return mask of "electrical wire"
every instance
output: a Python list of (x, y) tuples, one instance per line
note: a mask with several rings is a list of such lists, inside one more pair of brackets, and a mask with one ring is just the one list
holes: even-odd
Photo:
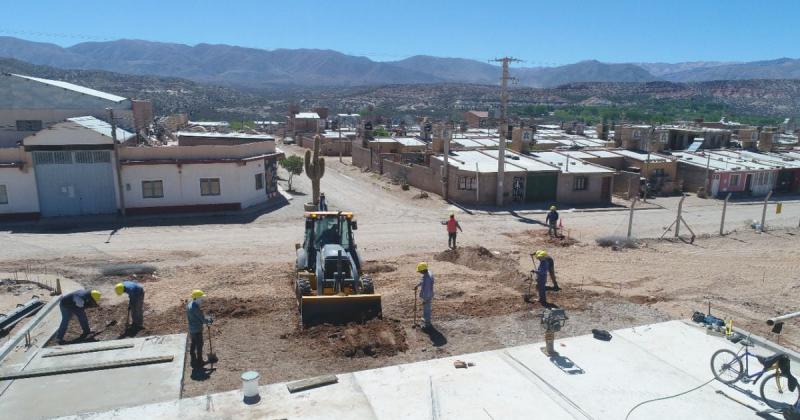
[(690, 393), (703, 387), (707, 385), (717, 378), (712, 377), (711, 379), (693, 388), (683, 392), (676, 394), (668, 396), (658, 398), (645, 401), (639, 403), (629, 410), (624, 420), (628, 420), (633, 411), (642, 406), (649, 403), (674, 398)]

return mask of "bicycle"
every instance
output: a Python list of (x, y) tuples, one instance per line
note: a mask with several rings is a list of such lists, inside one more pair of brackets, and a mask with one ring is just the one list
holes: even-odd
[[(727, 385), (732, 385), (739, 381), (756, 384), (768, 371), (775, 371), (763, 378), (759, 389), (761, 397), (770, 408), (779, 409), (793, 406), (800, 398), (800, 388), (788, 369), (789, 361), (788, 356), (784, 353), (779, 353), (769, 356), (760, 356), (749, 351), (750, 343), (745, 341), (742, 349), (738, 353), (725, 349), (719, 350), (713, 354), (710, 363), (713, 375), (719, 381)], [(761, 370), (750, 375), (749, 360), (754, 357), (762, 366)], [(781, 369), (781, 365), (785, 366), (785, 373)]]

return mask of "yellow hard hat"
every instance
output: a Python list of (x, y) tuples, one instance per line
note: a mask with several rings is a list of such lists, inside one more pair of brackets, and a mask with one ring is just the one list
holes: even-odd
[(101, 293), (99, 291), (95, 290), (91, 290), (90, 294), (93, 300), (98, 304), (101, 297)]
[(550, 209), (551, 211), (556, 210), (556, 206), (551, 206)]
[(548, 256), (547, 252), (543, 250), (539, 250), (538, 252), (537, 250), (536, 257), (539, 258), (543, 258)]
[(428, 270), (428, 266), (426, 262), (422, 262), (418, 263), (416, 268), (417, 272), (422, 272)]
[(122, 282), (116, 284), (114, 289), (116, 294), (118, 295), (122, 295), (124, 292), (124, 286)]
[(201, 297), (205, 297), (206, 295), (202, 290), (196, 289), (192, 291), (191, 295), (192, 299), (196, 299)]

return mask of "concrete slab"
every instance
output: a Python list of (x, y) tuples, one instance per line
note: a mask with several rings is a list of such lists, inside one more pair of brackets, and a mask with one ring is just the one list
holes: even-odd
[(185, 334), (135, 338), (114, 341), (113, 344), (133, 344), (134, 347), (52, 357), (41, 357), (46, 354), (66, 350), (88, 350), (108, 346), (109, 342), (86, 343), (48, 348), (39, 351), (23, 370), (74, 366), (128, 359), (163, 356), (174, 356), (173, 362), (139, 366), (14, 380), (1, 383), (8, 386), (0, 395), (3, 417), (12, 418), (47, 418), (91, 411), (100, 411), (123, 407), (127, 407), (179, 398), (183, 376), (186, 338)]
[[(235, 418), (239, 419), (278, 418), (326, 419), (333, 418), (384, 419), (432, 418), (437, 419), (624, 419), (630, 409), (643, 401), (678, 393), (701, 385), (712, 377), (709, 363), (712, 353), (721, 348), (737, 349), (735, 345), (720, 337), (708, 336), (701, 328), (678, 321), (611, 332), (615, 337), (608, 343), (585, 336), (557, 340), (556, 347), (565, 359), (551, 360), (542, 353), (538, 344), (464, 355), (339, 375), (339, 383), (292, 394), (287, 391), (285, 383), (259, 387), (262, 399), (257, 405), (244, 405), (241, 390), (200, 397), (120, 409), (71, 418), (108, 419)], [(716, 392), (720, 390), (757, 409), (767, 409), (766, 405), (746, 397), (751, 388), (732, 389), (712, 381), (700, 389), (679, 397), (643, 405), (630, 416), (631, 420), (672, 418), (695, 419), (758, 419), (754, 410)], [(475, 364), (467, 369), (457, 369), (452, 365), (456, 359)]]

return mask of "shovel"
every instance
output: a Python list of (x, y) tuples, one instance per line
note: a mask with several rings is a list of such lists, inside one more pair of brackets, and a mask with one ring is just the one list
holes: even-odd
[(209, 345), (209, 352), (207, 356), (207, 362), (211, 364), (213, 364), (217, 363), (219, 359), (213, 350), (212, 339), (211, 334), (210, 325), (207, 324), (208, 337)]
[(415, 286), (414, 291), (414, 302), (413, 319), (413, 323), (412, 328), (418, 328), (417, 319), (417, 289)]

